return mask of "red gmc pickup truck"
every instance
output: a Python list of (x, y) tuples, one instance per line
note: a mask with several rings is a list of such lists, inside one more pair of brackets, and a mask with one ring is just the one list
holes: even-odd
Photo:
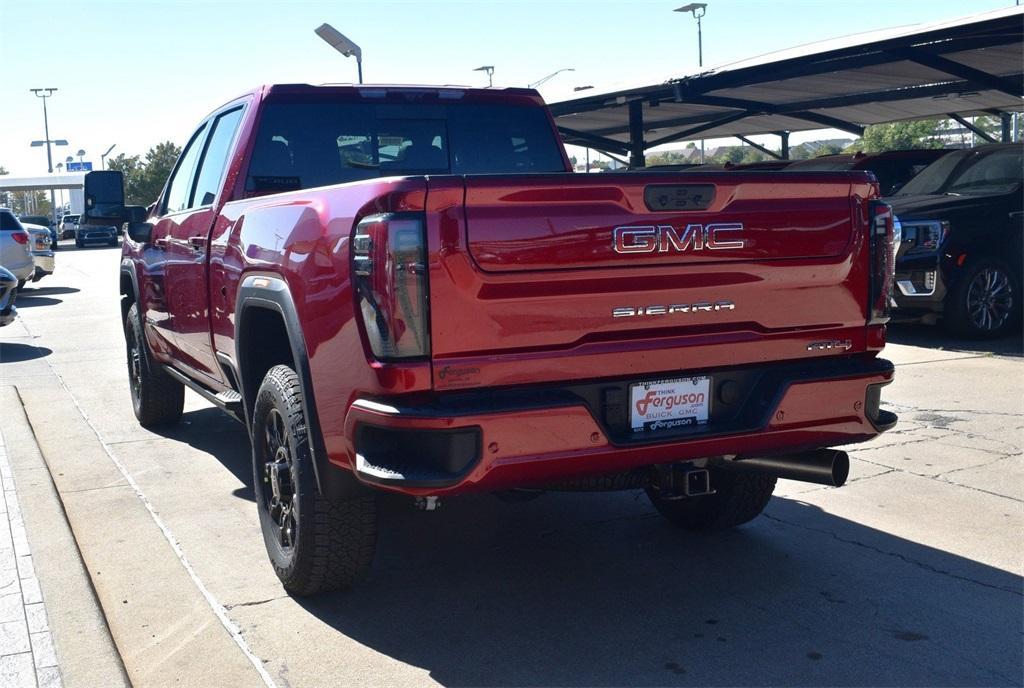
[(256, 497), (263, 536), (273, 567), (289, 593), (304, 595), (351, 585), (370, 565), (375, 539), (375, 493), (402, 492), (431, 509), (440, 498), (481, 490), (524, 499), (546, 490), (645, 489), (657, 511), (683, 529), (716, 530), (743, 524), (762, 512), (779, 477), (841, 486), (849, 469), (847, 453), (832, 447), (865, 441), (893, 426), (897, 416), (880, 408), (880, 389), (893, 378), (893, 365), (881, 358), (892, 288), (892, 215), (869, 172), (573, 174), (552, 119), (535, 91), (520, 89), (275, 85), (249, 92), (212, 112), (194, 131), (155, 206), (125, 208), (119, 173), (93, 173), (86, 179), (86, 223), (129, 222), (119, 275), (134, 414), (147, 427), (177, 422), (187, 386), (245, 423), (250, 432)]

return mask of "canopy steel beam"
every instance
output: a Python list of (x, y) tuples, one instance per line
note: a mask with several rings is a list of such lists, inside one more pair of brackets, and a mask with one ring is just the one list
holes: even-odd
[(821, 124), (825, 127), (833, 128), (860, 136), (864, 135), (864, 128), (856, 124), (834, 117), (813, 112), (792, 112), (782, 113), (786, 116)]
[(648, 147), (653, 147), (676, 141), (685, 139), (705, 131), (733, 122), (740, 120), (757, 113), (752, 113), (744, 111), (727, 115), (698, 126), (687, 129), (655, 140), (648, 143)]
[(978, 136), (991, 143), (996, 143), (999, 141), (980, 128), (966, 120), (966, 119), (954, 113), (948, 113), (947, 116), (956, 121), (965, 128), (971, 131)]
[(781, 155), (757, 143), (742, 135), (737, 135), (737, 138), (748, 145), (765, 154), (775, 159), (782, 159)]
[(1017, 97), (1023, 97), (1024, 93), (1019, 82), (988, 73), (949, 59), (940, 55), (935, 55), (920, 49), (921, 48), (900, 48), (887, 51), (890, 55), (919, 64), (944, 73), (964, 79), (980, 88), (1000, 91), (1009, 95)]
[(560, 126), (556, 128), (562, 136), (565, 142), (592, 148), (607, 153), (609, 152), (621, 154), (629, 154), (629, 148), (626, 144), (594, 134), (582, 132), (565, 127)]

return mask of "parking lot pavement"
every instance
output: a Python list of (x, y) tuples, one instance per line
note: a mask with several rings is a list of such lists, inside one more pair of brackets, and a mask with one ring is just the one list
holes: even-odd
[(0, 385), (16, 384), (86, 561), (103, 561), (101, 571), (88, 567), (132, 682), (138, 685), (171, 684), (175, 671), (191, 671), (176, 650), (182, 625), (203, 634), (185, 653), (193, 669), (184, 684), (229, 668), (243, 685), (1021, 685), (1022, 677), (1022, 527), (1024, 527), (1024, 410), (1019, 339), (993, 345), (949, 341), (936, 328), (893, 328), (886, 355), (897, 364), (896, 381), (882, 395), (902, 419), (893, 431), (854, 450), (850, 484), (839, 490), (783, 481), (764, 517), (725, 536), (692, 536), (673, 531), (637, 493), (555, 494), (525, 504), (506, 504), (486, 495), (446, 501), (438, 512), (417, 513), (406, 499), (384, 498), (377, 559), (368, 579), (357, 590), (303, 600), (285, 596), (267, 564), (253, 502), (248, 444), (243, 428), (190, 394), (182, 425), (159, 435), (138, 428), (130, 410), (116, 297), (118, 252), (104, 248), (60, 253), (60, 281), (27, 291), (19, 302), (24, 329), (0, 330)]

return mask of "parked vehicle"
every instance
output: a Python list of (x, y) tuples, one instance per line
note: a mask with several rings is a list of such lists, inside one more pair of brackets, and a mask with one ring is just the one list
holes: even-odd
[(75, 244), (77, 248), (82, 248), (91, 243), (102, 243), (110, 246), (114, 246), (118, 245), (118, 233), (117, 226), (112, 225), (102, 226), (81, 225), (76, 229), (75, 238)]
[(866, 154), (862, 152), (822, 156), (811, 159), (796, 161), (786, 167), (784, 171), (791, 172), (857, 170), (868, 170), (876, 176), (882, 196), (889, 196), (896, 192), (911, 179), (929, 165), (950, 152), (944, 149), (909, 149)]
[(28, 233), (14, 214), (9, 209), (0, 209), (0, 265), (15, 275), (18, 281), (18, 288), (21, 289), (27, 281), (33, 277), (35, 272), (35, 265), (31, 254), (30, 237)]
[(887, 201), (892, 204), (902, 226), (896, 261), (896, 314), (901, 318), (933, 323), (940, 320), (952, 333), (969, 338), (992, 338), (1020, 331), (1022, 302), (1022, 264), (1024, 224), (1024, 148), (1019, 144), (995, 144), (953, 152), (928, 167)]
[[(370, 564), (375, 540), (375, 495), (382, 490), (410, 495), (430, 510), (438, 498), (480, 491), (644, 488), (656, 509), (676, 526), (694, 530), (721, 530), (752, 520), (766, 507), (778, 476), (841, 486), (850, 466), (845, 452), (829, 448), (867, 440), (893, 426), (896, 416), (880, 408), (881, 387), (892, 381), (893, 365), (881, 358), (892, 282), (892, 215), (867, 172), (798, 174), (647, 172), (574, 175), (548, 112), (533, 90), (289, 85), (264, 87), (218, 108), (194, 130), (154, 209), (130, 208), (120, 279), (133, 409), (147, 428), (179, 421), (186, 385), (248, 425), (251, 439), (256, 498), (266, 550), (285, 589), (300, 596), (351, 585)], [(124, 198), (120, 172), (93, 172), (86, 177), (84, 222), (120, 222)]]
[(55, 255), (51, 243), (51, 235), (48, 227), (22, 222), (22, 225), (30, 235), (30, 252), (33, 259), (34, 267), (33, 282), (37, 282), (45, 276), (53, 274), (55, 267)]
[(0, 266), (0, 327), (8, 325), (16, 318), (17, 314), (15, 303), (18, 287), (18, 279), (9, 271)]
[(78, 226), (79, 216), (71, 214), (65, 214), (62, 219), (60, 225), (59, 237), (62, 239), (74, 238)]
[(24, 215), (18, 217), (23, 225), (30, 224), (43, 227), (47, 229), (50, 247), (54, 251), (57, 247), (58, 235), (55, 223), (51, 217), (44, 215)]

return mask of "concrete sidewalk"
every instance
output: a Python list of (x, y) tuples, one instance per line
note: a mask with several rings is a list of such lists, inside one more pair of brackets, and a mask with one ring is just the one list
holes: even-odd
[(0, 519), (0, 686), (13, 688), (17, 686), (117, 687), (129, 684), (64, 511), (16, 388), (0, 386), (0, 482), (3, 488)]
[(32, 556), (26, 535), (12, 470), (8, 458), (3, 433), (0, 432), (0, 550), (0, 684), (7, 688), (28, 687), (56, 687), (62, 684), (39, 582), (35, 574)]

